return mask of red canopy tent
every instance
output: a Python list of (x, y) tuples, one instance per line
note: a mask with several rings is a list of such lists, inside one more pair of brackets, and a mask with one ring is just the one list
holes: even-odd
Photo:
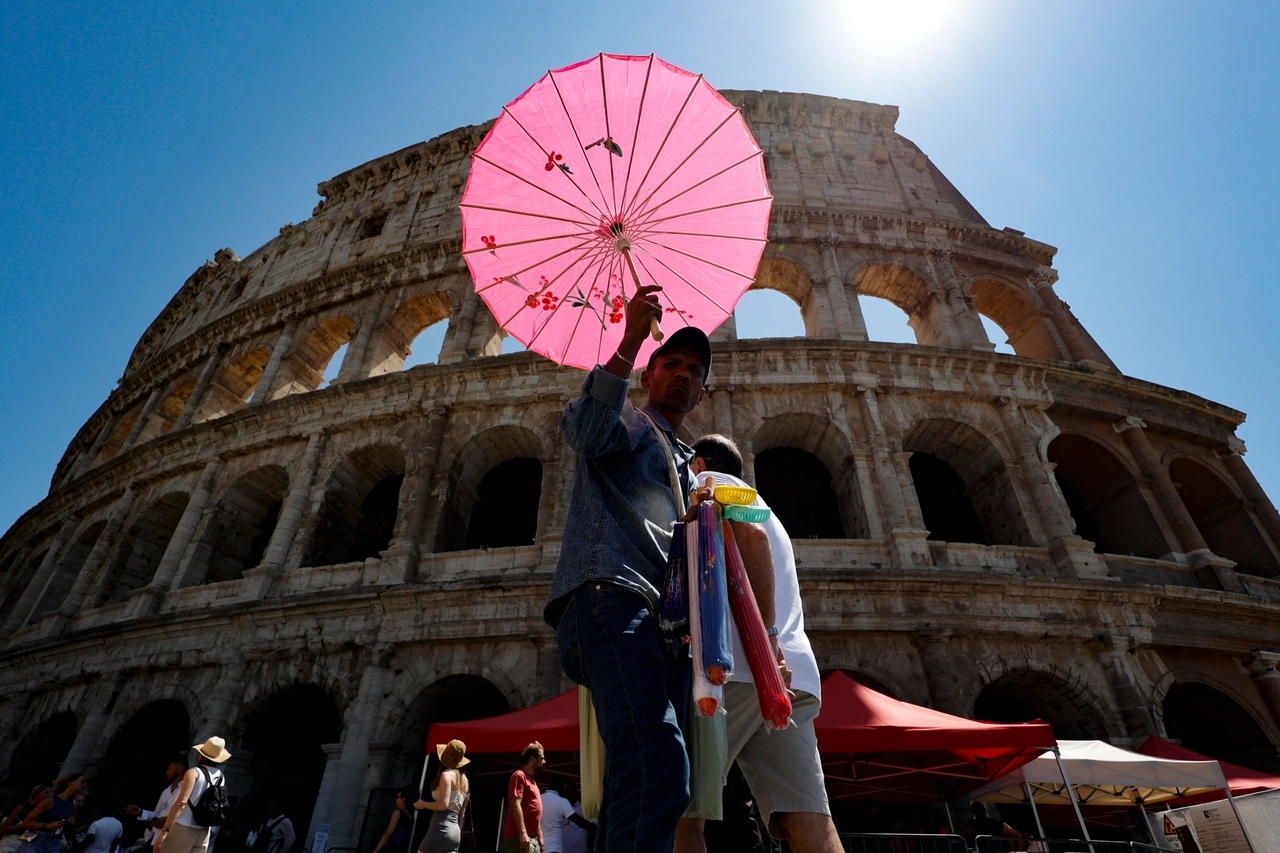
[(468, 753), (486, 753), (509, 752), (518, 754), (531, 742), (537, 740), (549, 752), (577, 752), (579, 748), (579, 712), (578, 687), (568, 692), (521, 710), (494, 717), (476, 720), (436, 723), (429, 729), (427, 751), (433, 753), (436, 745), (457, 738), (466, 744)]
[(953, 799), (1029, 762), (1057, 744), (1051, 725), (1042, 721), (1006, 724), (969, 720), (893, 699), (836, 671), (823, 682), (822, 710), (814, 725), (832, 797), (840, 799), (874, 798), (886, 801), (934, 802)]
[[(1233, 795), (1238, 796), (1273, 789), (1280, 788), (1280, 777), (1224, 761), (1217, 760)], [(1216, 760), (1175, 744), (1156, 736), (1150, 736), (1135, 751), (1153, 757), (1177, 760), (1197, 761)], [(1170, 802), (1176, 805), (1191, 805), (1221, 799), (1220, 795), (1215, 793), (1183, 798)]]

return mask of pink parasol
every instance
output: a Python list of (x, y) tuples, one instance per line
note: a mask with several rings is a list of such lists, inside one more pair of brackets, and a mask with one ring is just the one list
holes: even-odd
[[(463, 250), (477, 289), (502, 327), (529, 348), (561, 364), (589, 368), (606, 361), (622, 337), (624, 305), (640, 282), (662, 286), (660, 298), (666, 320), (711, 331), (727, 318), (753, 280), (766, 241), (771, 200), (760, 150), (739, 111), (704, 80), (656, 57), (602, 55), (549, 73), (506, 107), (472, 157), (471, 171), (462, 200)], [(656, 345), (648, 340), (637, 359), (642, 365)]]

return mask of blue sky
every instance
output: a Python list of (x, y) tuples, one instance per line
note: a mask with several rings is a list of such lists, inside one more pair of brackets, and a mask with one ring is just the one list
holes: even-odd
[[(1275, 248), (1280, 227), (1280, 60), (1276, 56), (1280, 3), (909, 0), (700, 3), (635, 3), (5, 3), (0, 31), (0, 227), (4, 248), (0, 272), (0, 395), (8, 411), (0, 426), (0, 531), (41, 498), (66, 443), (113, 388), (138, 337), (188, 275), (224, 245), (246, 255), (285, 225), (309, 217), (317, 183), (360, 163), (461, 125), (485, 121), (544, 72), (598, 52), (655, 53), (724, 87), (805, 91), (901, 106), (898, 131), (918, 144), (995, 227), (1011, 226), (1058, 247), (1059, 292), (1125, 373), (1196, 393), (1247, 412), (1248, 461), (1274, 499), (1280, 496), (1280, 403), (1271, 371), (1280, 359), (1280, 271)], [(765, 305), (739, 323), (757, 334), (794, 334), (798, 312), (775, 321)], [(899, 320), (868, 310), (877, 338), (894, 339), (904, 331)]]

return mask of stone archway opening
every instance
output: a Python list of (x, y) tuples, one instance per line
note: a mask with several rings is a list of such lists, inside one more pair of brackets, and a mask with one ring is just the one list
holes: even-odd
[(187, 505), (189, 497), (186, 492), (172, 492), (153, 501), (139, 516), (124, 537), (109, 568), (98, 604), (108, 604), (126, 599), (130, 592), (141, 588), (150, 582), (163, 556), (169, 541)]
[(931, 539), (989, 545), (1035, 545), (1020, 507), (1010, 472), (999, 449), (976, 429), (966, 424), (941, 418), (922, 421), (909, 434), (903, 445), (904, 450), (912, 453), (909, 466), (924, 522)]
[(917, 336), (910, 323), (911, 317), (896, 304), (887, 299), (859, 293), (857, 298), (867, 332), (868, 340), (876, 342), (889, 343), (917, 344)]
[(403, 454), (393, 445), (377, 444), (352, 452), (341, 462), (331, 477), (327, 486), (307, 565), (321, 566), (360, 561), (377, 557), (388, 547), (393, 536), (398, 515), (400, 493), (406, 469)]
[[(265, 389), (270, 395), (270, 400), (275, 400), (291, 394), (310, 392), (324, 385), (327, 377), (334, 378), (342, 364), (335, 357), (349, 342), (356, 327), (355, 321), (348, 317), (332, 317), (315, 324), (296, 341), (293, 351), (282, 361), (278, 375), (271, 389)], [(332, 372), (327, 372), (334, 361)]]
[[(738, 337), (780, 337), (798, 335), (813, 338), (834, 336), (834, 330), (825, 329), (821, 315), (821, 306), (808, 271), (802, 265), (782, 258), (764, 257), (759, 265), (755, 279), (744, 299), (750, 298), (748, 310), (755, 306), (767, 312), (775, 312), (785, 317), (793, 313), (797, 305), (803, 325), (803, 332), (794, 331), (794, 322), (779, 328), (774, 317), (757, 322), (758, 310), (750, 310), (740, 315), (736, 308), (734, 314)], [(775, 293), (787, 299), (778, 298)]]
[(933, 346), (948, 346), (950, 342), (945, 311), (929, 285), (921, 275), (908, 267), (895, 264), (873, 264), (860, 270), (856, 275), (858, 297), (861, 304), (863, 296), (887, 300), (907, 315), (907, 321), (914, 334), (916, 344)]
[(63, 711), (51, 715), (22, 739), (15, 749), (0, 787), (12, 789), (24, 799), (33, 785), (43, 782), (52, 783), (58, 775), (58, 770), (73, 745), (79, 724), (75, 714), (69, 711)]
[(1183, 501), (1209, 547), (1215, 554), (1234, 561), (1241, 572), (1268, 577), (1280, 574), (1280, 564), (1243, 499), (1237, 496), (1224, 480), (1205, 465), (1187, 458), (1177, 458), (1169, 465), (1169, 472)]
[(288, 488), (288, 474), (282, 466), (268, 465), (242, 476), (217, 500), (199, 538), (199, 545), (182, 578), (181, 587), (232, 580), (243, 576), (244, 571), (260, 564), (277, 523), (284, 496)]
[(443, 508), (436, 539), (435, 552), (457, 551), (472, 547), (507, 547), (532, 544), (537, 533), (538, 513), (542, 490), (541, 442), (531, 430), (515, 426), (501, 426), (486, 430), (468, 441), (459, 451), (449, 474), (448, 500)]
[(1280, 772), (1280, 754), (1252, 714), (1227, 694), (1211, 686), (1198, 682), (1175, 682), (1166, 694), (1162, 704), (1164, 726), (1168, 737), (1177, 741), (1186, 748), (1212, 757), (1272, 773)]
[(1048, 447), (1048, 460), (1055, 464), (1055, 475), (1081, 537), (1095, 543), (1095, 550), (1100, 553), (1124, 554), (1157, 559), (1168, 553), (1169, 547), (1134, 477), (1114, 453), (1096, 441), (1077, 434), (1061, 434)]
[(403, 302), (384, 322), (369, 354), (370, 376), (376, 376), (423, 364), (438, 363), (448, 325), (451, 303), (447, 293), (438, 291), (418, 295)]
[[(192, 375), (174, 385), (153, 412), (153, 419), (156, 424), (155, 435), (164, 434), (172, 430), (196, 385), (197, 377)], [(155, 436), (147, 435), (148, 430), (144, 430), (138, 441), (146, 440)]]
[(323, 746), (339, 743), (342, 732), (343, 720), (334, 699), (323, 689), (312, 683), (289, 687), (266, 699), (248, 718), (241, 741), (244, 749), (249, 755), (250, 790), (236, 811), (230, 831), (236, 838), (265, 821), (268, 802), (274, 799), (291, 818), (298, 840), (306, 838), (328, 758)]
[(14, 581), (10, 586), (8, 592), (0, 606), (0, 628), (6, 624), (30, 583), (47, 555), (48, 547), (44, 547), (35, 554), (26, 559), (19, 570), (16, 566), (11, 571), (17, 573)]
[(758, 453), (755, 459), (756, 484), (763, 499), (777, 515), (792, 539), (845, 539), (836, 495), (831, 486), (831, 474), (821, 460), (808, 451), (792, 447), (773, 447)]
[(257, 348), (241, 355), (231, 361), (209, 388), (200, 404), (200, 409), (193, 422), (198, 423), (228, 415), (244, 407), (255, 393), (270, 354), (266, 348)]
[(737, 339), (805, 337), (806, 332), (804, 318), (794, 299), (783, 293), (765, 288), (754, 288), (745, 293), (735, 307), (733, 314), (734, 329)]
[(994, 279), (980, 279), (970, 286), (975, 308), (983, 318), (995, 324), (1003, 334), (999, 337), (989, 334), (993, 341), (1006, 337), (1012, 352), (1025, 357), (1047, 360), (1065, 360), (1058, 344), (1048, 326), (1049, 321), (1026, 295), (1008, 283)]
[[(91, 779), (92, 810), (102, 809), (112, 811), (131, 804), (150, 808), (165, 785), (164, 772), (169, 763), (176, 758), (185, 758), (192, 742), (191, 722), (188, 710), (182, 702), (174, 699), (162, 699), (145, 705), (130, 717), (113, 738)], [(126, 834), (135, 837), (141, 834), (142, 827), (139, 822), (126, 822)]]
[(1049, 722), (1059, 739), (1106, 739), (1111, 733), (1100, 709), (1092, 705), (1080, 689), (1059, 673), (1025, 669), (1008, 673), (984, 687), (975, 701), (973, 719), (1002, 723), (1024, 722), (1039, 719)]
[(60, 608), (84, 566), (90, 553), (106, 526), (105, 519), (92, 525), (77, 537), (73, 543), (57, 561), (51, 577), (28, 619), (28, 624), (38, 623), (47, 615)]

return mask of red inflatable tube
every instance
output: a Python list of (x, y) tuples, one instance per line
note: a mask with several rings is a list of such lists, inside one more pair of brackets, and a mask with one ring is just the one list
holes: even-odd
[(785, 729), (793, 709), (780, 675), (776, 659), (773, 653), (730, 523), (726, 520), (723, 525), (730, 609), (738, 629), (747, 661), (757, 690), (762, 716), (777, 729)]

